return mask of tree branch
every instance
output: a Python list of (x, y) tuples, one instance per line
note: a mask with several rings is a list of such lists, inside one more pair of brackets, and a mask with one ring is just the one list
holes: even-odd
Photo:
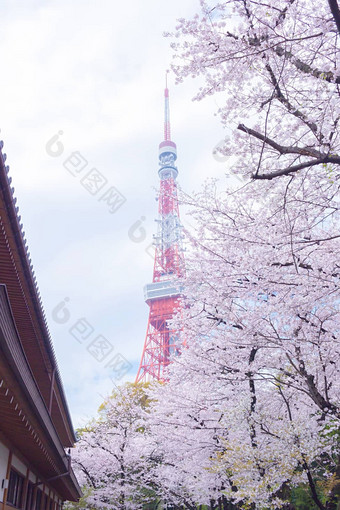
[(284, 22), (287, 13), (289, 8), (295, 1), (296, 0), (289, 0), (289, 4), (281, 11), (280, 12), (280, 13), (277, 20), (276, 19), (275, 27), (279, 27), (277, 26)]
[(317, 493), (315, 484), (312, 476), (304, 456), (303, 457), (303, 467), (307, 475), (307, 477), (313, 500), (320, 510), (326, 510), (326, 508), (322, 503), (319, 498)]
[(306, 116), (296, 108), (292, 105), (282, 92), (278, 82), (271, 66), (267, 63), (265, 67), (269, 73), (271, 81), (274, 87), (275, 96), (287, 109), (290, 113), (301, 120), (309, 127), (311, 131), (315, 134), (317, 133), (317, 127), (315, 123), (308, 120)]
[[(247, 127), (243, 124), (239, 124), (237, 128), (242, 131), (253, 136), (269, 145), (276, 150), (281, 154), (296, 154), (318, 158), (323, 158), (328, 155), (322, 153), (312, 148), (304, 147), (282, 146), (270, 138), (252, 129)], [(340, 163), (340, 157), (339, 160)]]
[(252, 178), (257, 179), (270, 180), (276, 177), (281, 176), (289, 176), (293, 173), (298, 171), (302, 169), (326, 163), (334, 163), (338, 165), (340, 164), (340, 157), (336, 156), (336, 157), (329, 156), (324, 158), (310, 161), (282, 169), (280, 169), (271, 173), (266, 174), (254, 175), (253, 173)]
[(247, 127), (243, 124), (239, 124), (237, 128), (243, 132), (248, 134), (262, 141), (280, 153), (281, 155), (286, 154), (297, 154), (301, 156), (307, 156), (316, 159), (308, 161), (269, 173), (261, 174), (252, 174), (252, 179), (260, 179), (269, 180), (279, 176), (288, 176), (302, 169), (322, 164), (331, 163), (338, 165), (340, 165), (340, 157), (336, 155), (329, 155), (308, 147), (304, 147), (282, 146), (270, 138), (252, 129)]
[(295, 57), (292, 52), (287, 50), (280, 45), (274, 45), (273, 50), (279, 57), (283, 56), (288, 60), (300, 71), (304, 73), (314, 77), (318, 79), (322, 79), (330, 83), (334, 82), (335, 83), (340, 83), (340, 76), (334, 76), (334, 72), (330, 71), (325, 72), (315, 68), (312, 68), (310, 65)]
[(328, 0), (329, 5), (333, 16), (333, 18), (337, 26), (337, 29), (340, 35), (340, 11), (337, 0)]
[[(304, 360), (299, 359), (299, 355), (297, 356), (299, 363), (299, 365), (297, 369), (298, 373), (303, 377), (306, 383), (310, 397), (317, 406), (325, 413), (329, 412), (339, 418), (339, 411), (337, 407), (333, 404), (327, 401), (319, 391), (315, 383), (315, 376), (308, 373), (306, 369)], [(287, 359), (288, 358), (292, 364), (292, 362), (286, 352)]]

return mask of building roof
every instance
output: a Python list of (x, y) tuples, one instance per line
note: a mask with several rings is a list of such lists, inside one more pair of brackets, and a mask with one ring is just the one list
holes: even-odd
[[(63, 448), (73, 446), (76, 439), (55, 355), (42, 304), (41, 299), (27, 245), (19, 212), (11, 183), (12, 179), (8, 176), (9, 169), (6, 165), (6, 156), (2, 151), (4, 142), (0, 142), (0, 284), (7, 288), (1, 291), (4, 307), (7, 299), (6, 331), (13, 330), (21, 347), (21, 355), (13, 363), (26, 363), (28, 378), (35, 385), (39, 399), (39, 408), (35, 409), (41, 430), (49, 430), (46, 437), (52, 440), (56, 465), (55, 475), (60, 474), (61, 465), (57, 466), (60, 456), (64, 455)], [(19, 383), (24, 387), (27, 382), (19, 379)], [(8, 362), (11, 356), (7, 346)], [(79, 488), (74, 487), (74, 497)], [(6, 344), (3, 336), (2, 347)], [(16, 373), (14, 365), (12, 372)]]

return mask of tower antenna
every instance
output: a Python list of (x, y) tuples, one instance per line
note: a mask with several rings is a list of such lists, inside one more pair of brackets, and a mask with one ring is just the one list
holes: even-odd
[(165, 78), (165, 83), (164, 98), (165, 102), (164, 123), (164, 140), (166, 141), (170, 141), (171, 139), (170, 124), (170, 119), (169, 98), (169, 92), (167, 82), (167, 73), (166, 71)]

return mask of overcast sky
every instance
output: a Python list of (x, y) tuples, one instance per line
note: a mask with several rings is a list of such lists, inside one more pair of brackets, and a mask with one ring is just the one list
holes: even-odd
[[(104, 397), (111, 391), (116, 374), (107, 364), (119, 353), (131, 364), (129, 371), (118, 383), (135, 378), (143, 347), (148, 317), (148, 308), (144, 301), (143, 286), (152, 280), (153, 263), (151, 246), (157, 214), (156, 190), (158, 186), (158, 146), (163, 136), (163, 101), (164, 75), (172, 57), (169, 42), (162, 34), (173, 29), (177, 18), (193, 15), (199, 7), (199, 0), (131, 0), (125, 3), (112, 0), (61, 0), (57, 1), (19, 0), (2, 0), (0, 7), (2, 29), (0, 34), (1, 70), (1, 134), (27, 238), (74, 424), (80, 427), (93, 416)], [(226, 164), (213, 159), (213, 148), (226, 135), (214, 114), (218, 107), (215, 98), (199, 103), (191, 101), (198, 86), (193, 80), (177, 86), (171, 74), (169, 78), (172, 136), (178, 147), (179, 184), (187, 191), (198, 190), (207, 177), (223, 176)], [(105, 359), (99, 361), (98, 341), (106, 342)], [(59, 146), (51, 139), (59, 134)], [(62, 310), (60, 304), (66, 299), (67, 308)], [(186, 225), (187, 218), (182, 214), (182, 223)]]

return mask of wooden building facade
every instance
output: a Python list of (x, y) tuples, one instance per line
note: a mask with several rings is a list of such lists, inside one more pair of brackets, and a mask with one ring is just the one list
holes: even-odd
[(5, 162), (7, 156), (1, 152), (4, 144), (0, 141), (0, 510), (60, 510), (64, 500), (77, 501), (82, 493), (72, 470), (68, 450), (76, 441), (53, 348), (25, 238), (11, 182)]

